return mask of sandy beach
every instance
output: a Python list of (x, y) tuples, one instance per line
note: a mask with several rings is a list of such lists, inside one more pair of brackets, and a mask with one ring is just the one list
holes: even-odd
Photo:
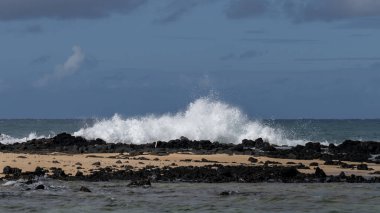
[[(304, 160), (284, 159), (254, 156), (257, 162), (253, 163), (248, 159), (253, 156), (246, 155), (232, 155), (224, 154), (200, 155), (189, 153), (175, 153), (163, 156), (152, 155), (148, 153), (143, 155), (129, 156), (128, 154), (106, 153), (82, 154), (68, 154), (62, 153), (40, 154), (1, 153), (0, 154), (0, 168), (7, 166), (20, 168), (23, 172), (32, 171), (38, 166), (48, 169), (55, 167), (63, 169), (65, 173), (74, 175), (78, 171), (88, 174), (97, 169), (107, 167), (111, 167), (115, 170), (124, 170), (127, 165), (136, 169), (143, 168), (149, 166), (158, 167), (171, 166), (169, 167), (186, 166), (198, 166), (211, 165), (215, 163), (225, 165), (243, 165), (245, 166), (262, 165), (266, 162), (270, 165), (274, 165), (293, 166), (301, 163), (306, 166), (310, 167), (310, 169), (297, 169), (303, 173), (314, 173), (316, 166), (308, 166), (313, 162), (317, 163), (320, 168), (324, 170), (327, 175), (337, 175), (343, 171), (347, 176), (352, 174), (370, 177), (377, 176), (371, 173), (376, 171), (380, 171), (380, 164), (367, 163), (369, 170), (361, 170), (345, 168), (341, 168), (336, 165), (324, 165), (324, 161), (320, 160)], [(348, 164), (355, 165), (361, 164), (357, 162), (344, 162)], [(2, 173), (0, 177), (4, 176)]]

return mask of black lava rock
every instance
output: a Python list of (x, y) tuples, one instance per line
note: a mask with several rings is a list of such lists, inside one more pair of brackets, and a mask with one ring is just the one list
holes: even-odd
[(35, 190), (44, 190), (45, 188), (45, 186), (41, 184), (42, 185), (37, 185), (35, 188)]
[(20, 176), (22, 171), (21, 169), (17, 168), (13, 168), (9, 166), (5, 166), (3, 169), (3, 174), (16, 176)]
[(80, 191), (90, 193), (91, 191), (89, 188), (82, 186), (81, 187), (79, 190)]
[(315, 176), (319, 178), (326, 178), (326, 175), (324, 171), (318, 167), (317, 167), (315, 171)]
[(368, 170), (368, 168), (367, 164), (361, 164), (357, 165), (357, 170)]

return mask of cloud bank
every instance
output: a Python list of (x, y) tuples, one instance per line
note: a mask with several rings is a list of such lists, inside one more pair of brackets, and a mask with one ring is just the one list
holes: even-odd
[(90, 19), (97, 18), (106, 17), (114, 13), (125, 14), (130, 12), (147, 2), (147, 0), (32, 0), (0, 0), (0, 21), (17, 20), (21, 20), (39, 18), (69, 19), (84, 18)]
[(78, 71), (83, 63), (85, 59), (85, 55), (82, 50), (79, 46), (74, 46), (72, 49), (73, 53), (72, 54), (66, 61), (66, 62), (56, 67), (53, 73), (48, 74), (44, 76), (36, 82), (36, 86), (40, 86), (39, 87), (47, 85), (50, 81), (59, 80), (71, 75), (72, 75)]
[(306, 1), (302, 0), (293, 0), (289, 1), (285, 1), (284, 8), (287, 13), (293, 20), (297, 22), (316, 21), (334, 21), (338, 20), (355, 18), (360, 17), (365, 17), (380, 16), (380, 1), (376, 0), (310, 0)]
[(157, 20), (158, 23), (165, 24), (176, 21), (183, 17), (185, 14), (189, 13), (197, 7), (203, 5), (210, 3), (215, 2), (215, 0), (171, 0), (167, 5), (162, 11), (163, 15), (158, 19)]
[[(362, 17), (374, 17), (380, 16), (380, 0), (224, 0), (225, 8), (223, 12), (228, 19), (237, 19), (254, 18), (265, 15), (281, 17), (285, 16), (297, 23), (313, 21), (323, 21), (327, 22)], [(0, 21), (19, 20), (24, 20), (40, 18), (65, 19), (91, 19), (105, 17), (115, 14), (127, 14), (135, 10), (145, 4), (155, 2), (147, 0), (44, 0), (0, 0)], [(221, 2), (216, 0), (167, 0), (163, 2), (164, 7), (159, 12), (159, 16), (156, 21), (164, 24), (177, 21), (198, 7), (213, 2)], [(39, 31), (39, 29), (30, 29), (33, 31)]]
[(380, 0), (231, 0), (228, 4), (225, 13), (226, 17), (233, 19), (251, 18), (267, 14), (273, 11), (282, 14), (284, 14), (295, 22), (299, 23), (313, 21), (323, 21), (327, 22), (355, 18), (380, 16)]

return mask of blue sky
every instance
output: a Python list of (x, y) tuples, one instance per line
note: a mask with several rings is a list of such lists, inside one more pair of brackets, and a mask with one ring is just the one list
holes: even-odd
[(1, 0), (0, 5), (0, 78), (0, 118), (68, 118), (107, 117), (117, 113), (128, 116), (156, 113), (174, 112), (185, 108), (189, 102), (213, 92), (223, 101), (242, 108), (249, 116), (256, 118), (380, 118), (380, 1), (374, 0), (154, 0), (32, 0)]

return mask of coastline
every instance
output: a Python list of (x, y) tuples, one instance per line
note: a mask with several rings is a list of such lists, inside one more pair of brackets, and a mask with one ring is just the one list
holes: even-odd
[[(33, 172), (37, 166), (47, 170), (54, 167), (60, 168), (68, 175), (74, 175), (79, 171), (86, 175), (102, 168), (111, 168), (115, 171), (120, 171), (129, 168), (133, 170), (137, 170), (146, 168), (183, 167), (197, 167), (210, 166), (216, 164), (227, 166), (243, 166), (250, 167), (255, 166), (274, 165), (288, 167), (303, 165), (306, 168), (296, 168), (300, 173), (309, 174), (314, 173), (317, 167), (323, 170), (327, 176), (334, 175), (339, 175), (342, 171), (347, 175), (354, 175), (366, 177), (373, 177), (380, 176), (372, 173), (380, 170), (380, 164), (370, 163), (366, 163), (368, 170), (358, 170), (355, 166), (362, 164), (357, 162), (341, 161), (350, 165), (354, 165), (354, 168), (343, 168), (337, 165), (324, 165), (325, 162), (319, 159), (308, 160), (304, 160), (277, 158), (273, 158), (261, 156), (239, 155), (218, 154), (204, 155), (189, 153), (174, 153), (163, 156), (159, 156), (148, 153), (141, 155), (131, 156), (127, 154), (107, 153), (71, 154), (61, 153), (39, 154), (5, 153), (0, 153), (1, 158), (0, 165), (0, 169), (8, 166), (21, 169), (24, 172)], [(248, 159), (252, 157), (258, 161), (254, 163)], [(313, 162), (317, 166), (311, 166)], [(4, 177), (4, 174), (0, 174), (0, 177)]]
[(304, 183), (309, 182), (380, 182), (380, 142), (345, 141), (338, 145), (331, 144), (327, 146), (316, 142), (311, 142), (293, 147), (273, 145), (260, 138), (253, 140), (244, 140), (239, 144), (225, 144), (203, 140), (204, 141), (192, 141), (184, 137), (166, 142), (161, 141), (144, 144), (120, 144), (107, 143), (101, 139), (87, 140), (81, 137), (75, 137), (69, 134), (63, 133), (51, 138), (36, 139), (23, 143), (18, 143), (6, 145), (0, 145), (0, 169), (3, 168), (0, 178), (7, 180), (25, 180), (33, 182), (36, 178), (43, 176), (54, 179), (65, 180), (103, 181), (114, 180), (142, 181), (141, 184), (164, 181), (169, 182), (181, 181), (186, 182), (296, 182)]

